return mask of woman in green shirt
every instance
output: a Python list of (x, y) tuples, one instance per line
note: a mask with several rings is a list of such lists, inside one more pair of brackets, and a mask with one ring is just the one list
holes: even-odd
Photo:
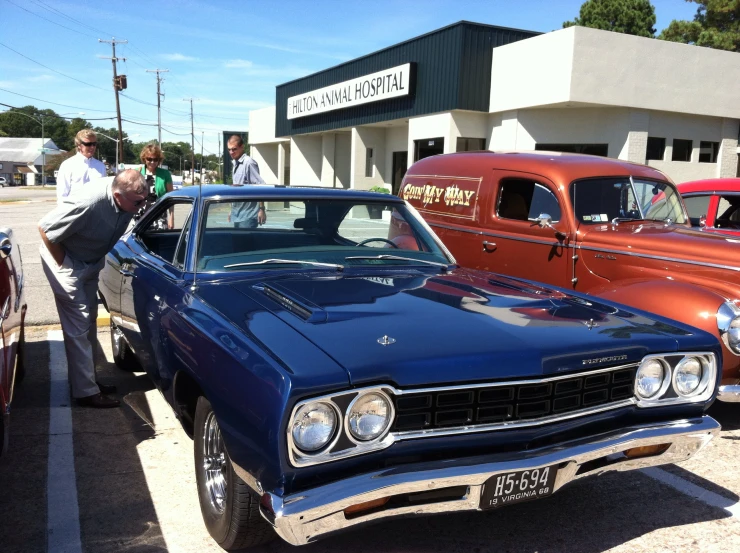
[[(156, 144), (148, 144), (142, 150), (140, 156), (143, 166), (140, 170), (141, 174), (145, 177), (148, 189), (148, 195), (147, 204), (145, 210), (149, 208), (154, 202), (169, 192), (173, 191), (173, 183), (171, 173), (167, 170), (159, 167), (164, 158), (160, 147)], [(168, 210), (166, 217), (163, 215), (163, 224), (166, 224), (166, 228), (170, 229), (174, 227), (174, 215), (173, 210)]]

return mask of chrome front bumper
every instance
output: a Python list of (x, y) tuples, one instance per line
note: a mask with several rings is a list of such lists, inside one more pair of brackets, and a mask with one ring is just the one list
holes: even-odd
[[(554, 487), (554, 492), (574, 479), (614, 470), (622, 471), (684, 461), (690, 458), (720, 432), (720, 425), (710, 416), (703, 417), (667, 423), (637, 426), (580, 440), (558, 444), (527, 452), (498, 454), (440, 462), (409, 464), (357, 476), (284, 497), (265, 492), (261, 499), (261, 512), (284, 540), (294, 545), (303, 545), (329, 534), (378, 519), (408, 515), (421, 515), (478, 509), (483, 485), (494, 474), (559, 465)], [(466, 493), (454, 500), (419, 502), (413, 505), (380, 510), (348, 519), (343, 512), (345, 508), (384, 497), (442, 490), (455, 487), (466, 487)], [(657, 444), (672, 444), (663, 454), (629, 460), (623, 453), (626, 449)]]
[(717, 398), (718, 401), (729, 402), (740, 402), (740, 385), (724, 385), (720, 386)]

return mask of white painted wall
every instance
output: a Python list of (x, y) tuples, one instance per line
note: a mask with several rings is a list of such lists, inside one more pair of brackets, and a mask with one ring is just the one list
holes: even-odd
[(467, 138), (486, 138), (488, 135), (488, 114), (476, 112), (454, 111), (451, 114), (451, 127), (450, 134), (451, 150), (456, 152), (456, 139), (462, 137)]
[(490, 112), (549, 105), (585, 103), (735, 118), (740, 118), (740, 54), (729, 52), (581, 27), (571, 27), (493, 49)]
[(249, 111), (249, 145), (278, 141), (275, 136), (275, 123), (276, 111), (275, 106), (271, 106), (265, 108)]
[(409, 121), (408, 143), (407, 147), (409, 154), (409, 160), (412, 164), (415, 150), (414, 141), (418, 140), (435, 138), (440, 137), (444, 137), (444, 153), (451, 153), (455, 151), (455, 143), (451, 144), (452, 134), (452, 116), (450, 112), (412, 118)]
[(266, 184), (280, 184), (279, 173), (278, 144), (261, 144), (250, 146), (250, 156), (257, 162), (261, 176)]
[[(360, 127), (352, 129), (352, 178), (351, 188), (362, 190), (367, 190), (374, 186), (384, 186), (385, 165), (386, 157), (385, 129), (381, 127)], [(374, 163), (373, 176), (365, 177), (366, 152), (367, 148), (374, 148)]]
[(350, 188), (351, 184), (351, 171), (352, 145), (352, 133), (347, 131), (336, 133), (335, 146), (335, 157), (336, 161), (335, 168), (335, 183), (337, 188)]
[(291, 185), (314, 186), (321, 186), (322, 150), (322, 139), (321, 135), (298, 135), (291, 138), (290, 157), (290, 177)]

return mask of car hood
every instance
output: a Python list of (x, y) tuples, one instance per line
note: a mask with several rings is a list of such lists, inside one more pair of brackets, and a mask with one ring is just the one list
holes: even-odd
[[(470, 382), (557, 374), (638, 360), (648, 352), (677, 350), (678, 339), (690, 340), (694, 330), (662, 320), (654, 320), (604, 304), (488, 273), (458, 269), (449, 274), (389, 273), (358, 274), (294, 273), (277, 277), (235, 281), (230, 286), (283, 321), (344, 367), (354, 385), (384, 382), (404, 387), (438, 383)], [(233, 321), (248, 332), (253, 316)], [(711, 338), (698, 331), (699, 335), (695, 341), (711, 346)], [(236, 302), (232, 294), (219, 294), (220, 302)]]
[[(656, 222), (621, 222), (617, 225), (607, 224), (581, 227), (582, 235), (579, 241), (584, 248), (606, 249), (608, 253), (646, 256), (695, 264), (702, 264), (714, 267), (727, 266), (740, 269), (740, 238), (704, 232), (687, 227)], [(608, 277), (599, 270), (597, 274)], [(587, 261), (591, 256), (586, 256)]]

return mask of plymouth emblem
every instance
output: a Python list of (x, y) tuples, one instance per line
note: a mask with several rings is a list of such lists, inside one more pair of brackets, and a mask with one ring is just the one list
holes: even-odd
[(624, 355), (620, 355), (589, 359), (584, 359), (582, 362), (583, 365), (592, 365), (596, 364), (609, 363), (619, 361), (623, 361), (627, 359), (627, 354)]
[(397, 341), (393, 338), (386, 335), (384, 335), (384, 336), (378, 339), (377, 342), (382, 345), (385, 346), (390, 345), (396, 342)]

